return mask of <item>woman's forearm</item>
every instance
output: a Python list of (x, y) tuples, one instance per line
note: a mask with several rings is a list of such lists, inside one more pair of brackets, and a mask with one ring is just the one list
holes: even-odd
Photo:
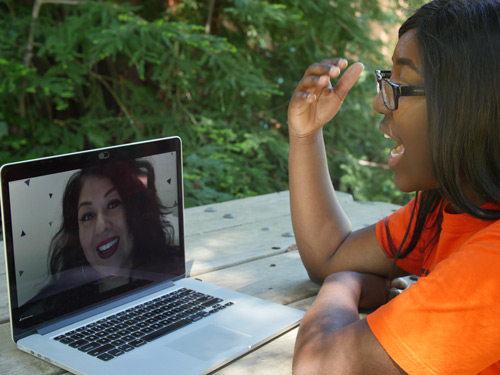
[(322, 132), (321, 130), (314, 134), (303, 138), (290, 136), (289, 170), (290, 184), (290, 197), (293, 228), (302, 260), (312, 279), (319, 282), (329, 273), (324, 270), (329, 259), (334, 255), (336, 250), (350, 233), (352, 229), (351, 224), (338, 201), (333, 187), (328, 169)]
[[(323, 126), (333, 119), (340, 108), (345, 97), (359, 77), (364, 68), (362, 64), (357, 63), (347, 68), (349, 62), (342, 58), (332, 58), (310, 65), (295, 90), (288, 107), (288, 124), (290, 140), (289, 162), (291, 206), (293, 226), (301, 258), (312, 280), (320, 282), (333, 271), (330, 261), (339, 247), (351, 232), (351, 224), (337, 200), (329, 174), (322, 131)], [(333, 87), (330, 79), (337, 79), (337, 83)]]
[(352, 272), (341, 272), (329, 276), (325, 281), (315, 301), (306, 314), (301, 324), (297, 337), (294, 356), (294, 373), (346, 373), (359, 373), (357, 366), (363, 366), (363, 345), (360, 345), (360, 341), (365, 336), (368, 329), (365, 322), (359, 321), (358, 306), (376, 307), (385, 302), (385, 281), (382, 277)]

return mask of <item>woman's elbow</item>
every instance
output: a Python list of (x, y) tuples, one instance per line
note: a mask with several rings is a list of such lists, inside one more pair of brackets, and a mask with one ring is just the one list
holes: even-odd
[(316, 270), (314, 270), (306, 268), (307, 273), (310, 280), (315, 283), (319, 285), (322, 285), (326, 277)]
[(322, 263), (311, 264), (307, 264), (304, 262), (304, 266), (308, 275), (309, 279), (315, 283), (321, 286), (327, 278), (331, 275), (341, 271), (345, 271), (347, 269), (332, 269), (332, 265), (326, 262)]
[(322, 285), (324, 281), (329, 275), (332, 272), (329, 272), (326, 266), (326, 262), (324, 261), (313, 260), (304, 258), (301, 253), (302, 262), (305, 269), (310, 280), (319, 285)]
[(316, 374), (321, 373), (316, 360), (317, 358), (311, 351), (307, 350), (307, 347), (296, 347), (294, 352), (292, 370), (293, 375), (297, 375)]
[(341, 364), (342, 362), (341, 358), (339, 358), (339, 362), (331, 359), (336, 357), (334, 351), (330, 352), (324, 347), (314, 349), (313, 346), (306, 345), (294, 351), (292, 370), (293, 375), (307, 375), (330, 374), (341, 374), (345, 375), (354, 374), (353, 369), (347, 366)]

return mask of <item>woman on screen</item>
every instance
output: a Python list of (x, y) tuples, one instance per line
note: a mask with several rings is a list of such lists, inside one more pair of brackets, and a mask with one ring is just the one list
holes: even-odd
[(111, 162), (104, 165), (81, 170), (73, 175), (68, 182), (63, 197), (63, 219), (61, 227), (52, 240), (49, 255), (49, 265), (53, 280), (50, 285), (57, 284), (64, 279), (64, 274), (72, 275), (72, 279), (79, 278), (84, 283), (99, 279), (99, 288), (103, 291), (127, 283), (137, 270), (154, 274), (167, 275), (172, 268), (173, 227), (165, 218), (169, 212), (161, 204), (156, 192), (154, 170), (147, 161), (129, 161)]

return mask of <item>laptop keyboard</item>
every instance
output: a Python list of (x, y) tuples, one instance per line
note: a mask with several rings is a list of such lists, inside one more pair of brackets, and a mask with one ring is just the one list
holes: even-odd
[(232, 302), (226, 302), (219, 298), (183, 288), (116, 314), (58, 336), (53, 339), (105, 361), (110, 360), (176, 330), (217, 312), (233, 304)]

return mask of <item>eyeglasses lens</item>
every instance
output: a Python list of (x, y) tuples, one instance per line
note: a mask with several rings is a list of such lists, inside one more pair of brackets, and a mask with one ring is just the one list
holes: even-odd
[(383, 80), (381, 80), (381, 88), (383, 100), (385, 104), (388, 108), (392, 110), (395, 109), (395, 101), (394, 92), (392, 87), (387, 81)]

